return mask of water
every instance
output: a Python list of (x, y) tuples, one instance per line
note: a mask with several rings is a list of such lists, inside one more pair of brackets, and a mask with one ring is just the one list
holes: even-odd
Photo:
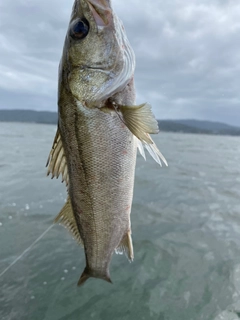
[[(0, 278), (0, 320), (83, 320), (87, 319), (110, 320), (138, 320), (142, 319), (171, 320), (238, 320), (240, 316), (240, 138), (234, 137), (162, 133), (154, 139), (169, 162), (169, 168), (160, 168), (149, 156), (146, 163), (139, 155), (137, 166), (132, 216), (133, 241), (136, 259), (130, 265), (124, 256), (114, 255), (111, 268), (112, 285), (97, 279), (91, 279), (81, 288), (75, 286), (85, 265), (83, 250), (75, 242), (63, 227), (56, 225), (28, 252)], [(58, 181), (45, 177), (46, 171), (44, 167), (54, 136), (55, 126), (27, 124), (0, 123), (0, 273), (6, 268), (48, 228), (63, 205), (66, 195), (65, 186)]]

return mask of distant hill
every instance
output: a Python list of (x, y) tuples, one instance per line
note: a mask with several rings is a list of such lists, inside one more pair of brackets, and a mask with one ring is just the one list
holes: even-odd
[(235, 135), (239, 136), (240, 134), (240, 129), (239, 127), (235, 127), (230, 125), (218, 122), (207, 121), (186, 119), (187, 120), (160, 120), (158, 121), (160, 129), (160, 130), (165, 131), (181, 132), (196, 133), (216, 134), (225, 135)]
[(0, 110), (0, 121), (3, 122), (26, 122), (39, 123), (52, 124), (56, 124), (57, 122), (57, 113), (55, 112), (40, 111), (26, 110)]
[[(218, 131), (219, 130), (227, 130), (235, 128), (236, 127), (230, 126), (230, 125), (218, 122), (207, 121), (203, 120), (198, 120), (190, 119), (186, 120), (182, 119), (180, 120), (176, 120), (175, 122), (183, 124), (189, 126), (195, 127), (201, 129), (210, 130), (210, 131), (214, 130)], [(236, 128), (236, 129), (240, 129), (240, 128)]]
[[(158, 120), (160, 131), (189, 133), (206, 134), (234, 135), (240, 136), (240, 128), (217, 122), (205, 121), (190, 119), (184, 120)], [(29, 122), (34, 123), (53, 124), (57, 124), (57, 113), (55, 112), (42, 111), (24, 110), (0, 110), (0, 122)]]
[(209, 133), (209, 131), (207, 130), (198, 128), (190, 125), (186, 125), (176, 121), (172, 120), (158, 120), (160, 131), (172, 132), (176, 132), (193, 133)]

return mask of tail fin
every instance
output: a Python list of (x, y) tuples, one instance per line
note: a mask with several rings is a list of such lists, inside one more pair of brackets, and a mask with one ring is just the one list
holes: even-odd
[(86, 267), (82, 274), (78, 282), (78, 286), (82, 286), (88, 279), (88, 278), (92, 277), (91, 276), (87, 274), (86, 269)]
[(111, 278), (110, 280), (110, 275), (108, 270), (105, 271), (107, 272), (102, 274), (94, 272), (93, 272), (87, 267), (86, 267), (83, 272), (78, 282), (78, 286), (82, 286), (90, 277), (99, 278), (106, 281), (110, 283), (112, 283)]

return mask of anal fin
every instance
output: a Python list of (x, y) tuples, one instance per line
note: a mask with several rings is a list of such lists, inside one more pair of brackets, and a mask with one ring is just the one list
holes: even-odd
[(130, 229), (125, 236), (124, 234), (124, 236), (118, 247), (115, 250), (115, 251), (117, 254), (121, 254), (125, 253), (128, 258), (130, 262), (133, 261), (134, 257), (133, 247), (132, 243), (131, 232)]
[(65, 204), (60, 212), (57, 216), (54, 221), (55, 223), (59, 223), (63, 225), (70, 231), (73, 236), (77, 241), (79, 243), (83, 246), (83, 242), (78, 229), (75, 217), (73, 213), (71, 202), (69, 197), (69, 195)]

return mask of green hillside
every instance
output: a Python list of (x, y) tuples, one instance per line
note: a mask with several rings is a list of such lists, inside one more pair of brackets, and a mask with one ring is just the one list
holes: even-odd
[[(185, 120), (182, 120), (158, 120), (160, 131), (171, 132), (193, 133), (198, 134), (212, 134), (229, 135), (233, 135), (240, 136), (240, 128), (217, 122), (194, 120), (189, 119)], [(24, 110), (0, 110), (0, 122), (27, 122), (34, 123), (53, 124), (57, 124), (57, 113), (55, 112), (42, 111)]]

